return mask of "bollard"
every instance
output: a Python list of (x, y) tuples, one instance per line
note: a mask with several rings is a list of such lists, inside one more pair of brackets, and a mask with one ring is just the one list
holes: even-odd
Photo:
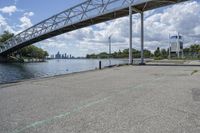
[(101, 61), (99, 61), (99, 68), (101, 71)]

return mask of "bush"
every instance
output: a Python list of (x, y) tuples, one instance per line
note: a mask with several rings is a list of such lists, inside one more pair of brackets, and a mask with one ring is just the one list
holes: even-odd
[(159, 56), (158, 57), (154, 57), (154, 60), (160, 60), (165, 59), (163, 57)]

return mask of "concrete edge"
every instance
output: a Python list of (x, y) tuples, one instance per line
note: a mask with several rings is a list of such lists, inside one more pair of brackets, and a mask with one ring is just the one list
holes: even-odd
[(116, 67), (130, 66), (134, 66), (135, 65), (130, 65), (124, 64), (126, 65), (117, 65), (107, 66), (101, 69), (94, 69), (83, 71), (75, 72), (64, 74), (57, 75), (46, 77), (41, 77), (26, 79), (18, 80), (11, 82), (4, 83), (0, 83), (0, 89), (6, 88), (12, 86), (19, 85), (24, 82), (38, 82), (38, 81), (51, 79), (60, 78), (64, 77), (69, 76), (80, 74), (82, 74), (90, 72), (99, 71), (108, 69)]

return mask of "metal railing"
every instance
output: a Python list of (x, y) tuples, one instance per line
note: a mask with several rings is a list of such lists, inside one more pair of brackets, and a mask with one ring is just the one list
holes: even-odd
[(177, 0), (127, 0), (88, 0), (86, 1), (66, 10), (47, 19), (27, 29), (8, 40), (1, 45), (0, 50), (0, 54), (6, 51), (32, 39), (37, 38), (41, 36), (52, 32), (63, 28), (67, 26), (73, 26), (75, 30), (76, 28), (75, 24), (79, 22), (83, 22), (83, 21), (92, 19), (107, 13), (112, 12), (129, 7), (130, 3), (132, 5), (136, 5), (142, 3), (147, 3), (143, 6), (145, 7), (149, 1), (164, 2), (177, 2)]

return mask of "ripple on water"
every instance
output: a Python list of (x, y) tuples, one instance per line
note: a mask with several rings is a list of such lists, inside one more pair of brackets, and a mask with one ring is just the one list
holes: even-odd
[[(72, 59), (68, 60), (48, 60), (47, 62), (39, 63), (22, 63), (24, 64), (16, 63), (12, 63), (0, 64), (0, 83), (13, 82), (19, 80), (29, 79), (33, 78), (37, 78), (53, 76), (57, 75), (66, 74), (70, 73), (83, 71), (90, 70), (97, 68), (98, 68), (99, 64), (99, 60), (97, 59)], [(123, 64), (127, 63), (127, 60), (116, 59), (112, 59), (112, 64)], [(107, 66), (108, 66), (109, 62), (110, 61), (103, 59), (105, 60), (101, 60), (102, 62), (102, 67)]]

